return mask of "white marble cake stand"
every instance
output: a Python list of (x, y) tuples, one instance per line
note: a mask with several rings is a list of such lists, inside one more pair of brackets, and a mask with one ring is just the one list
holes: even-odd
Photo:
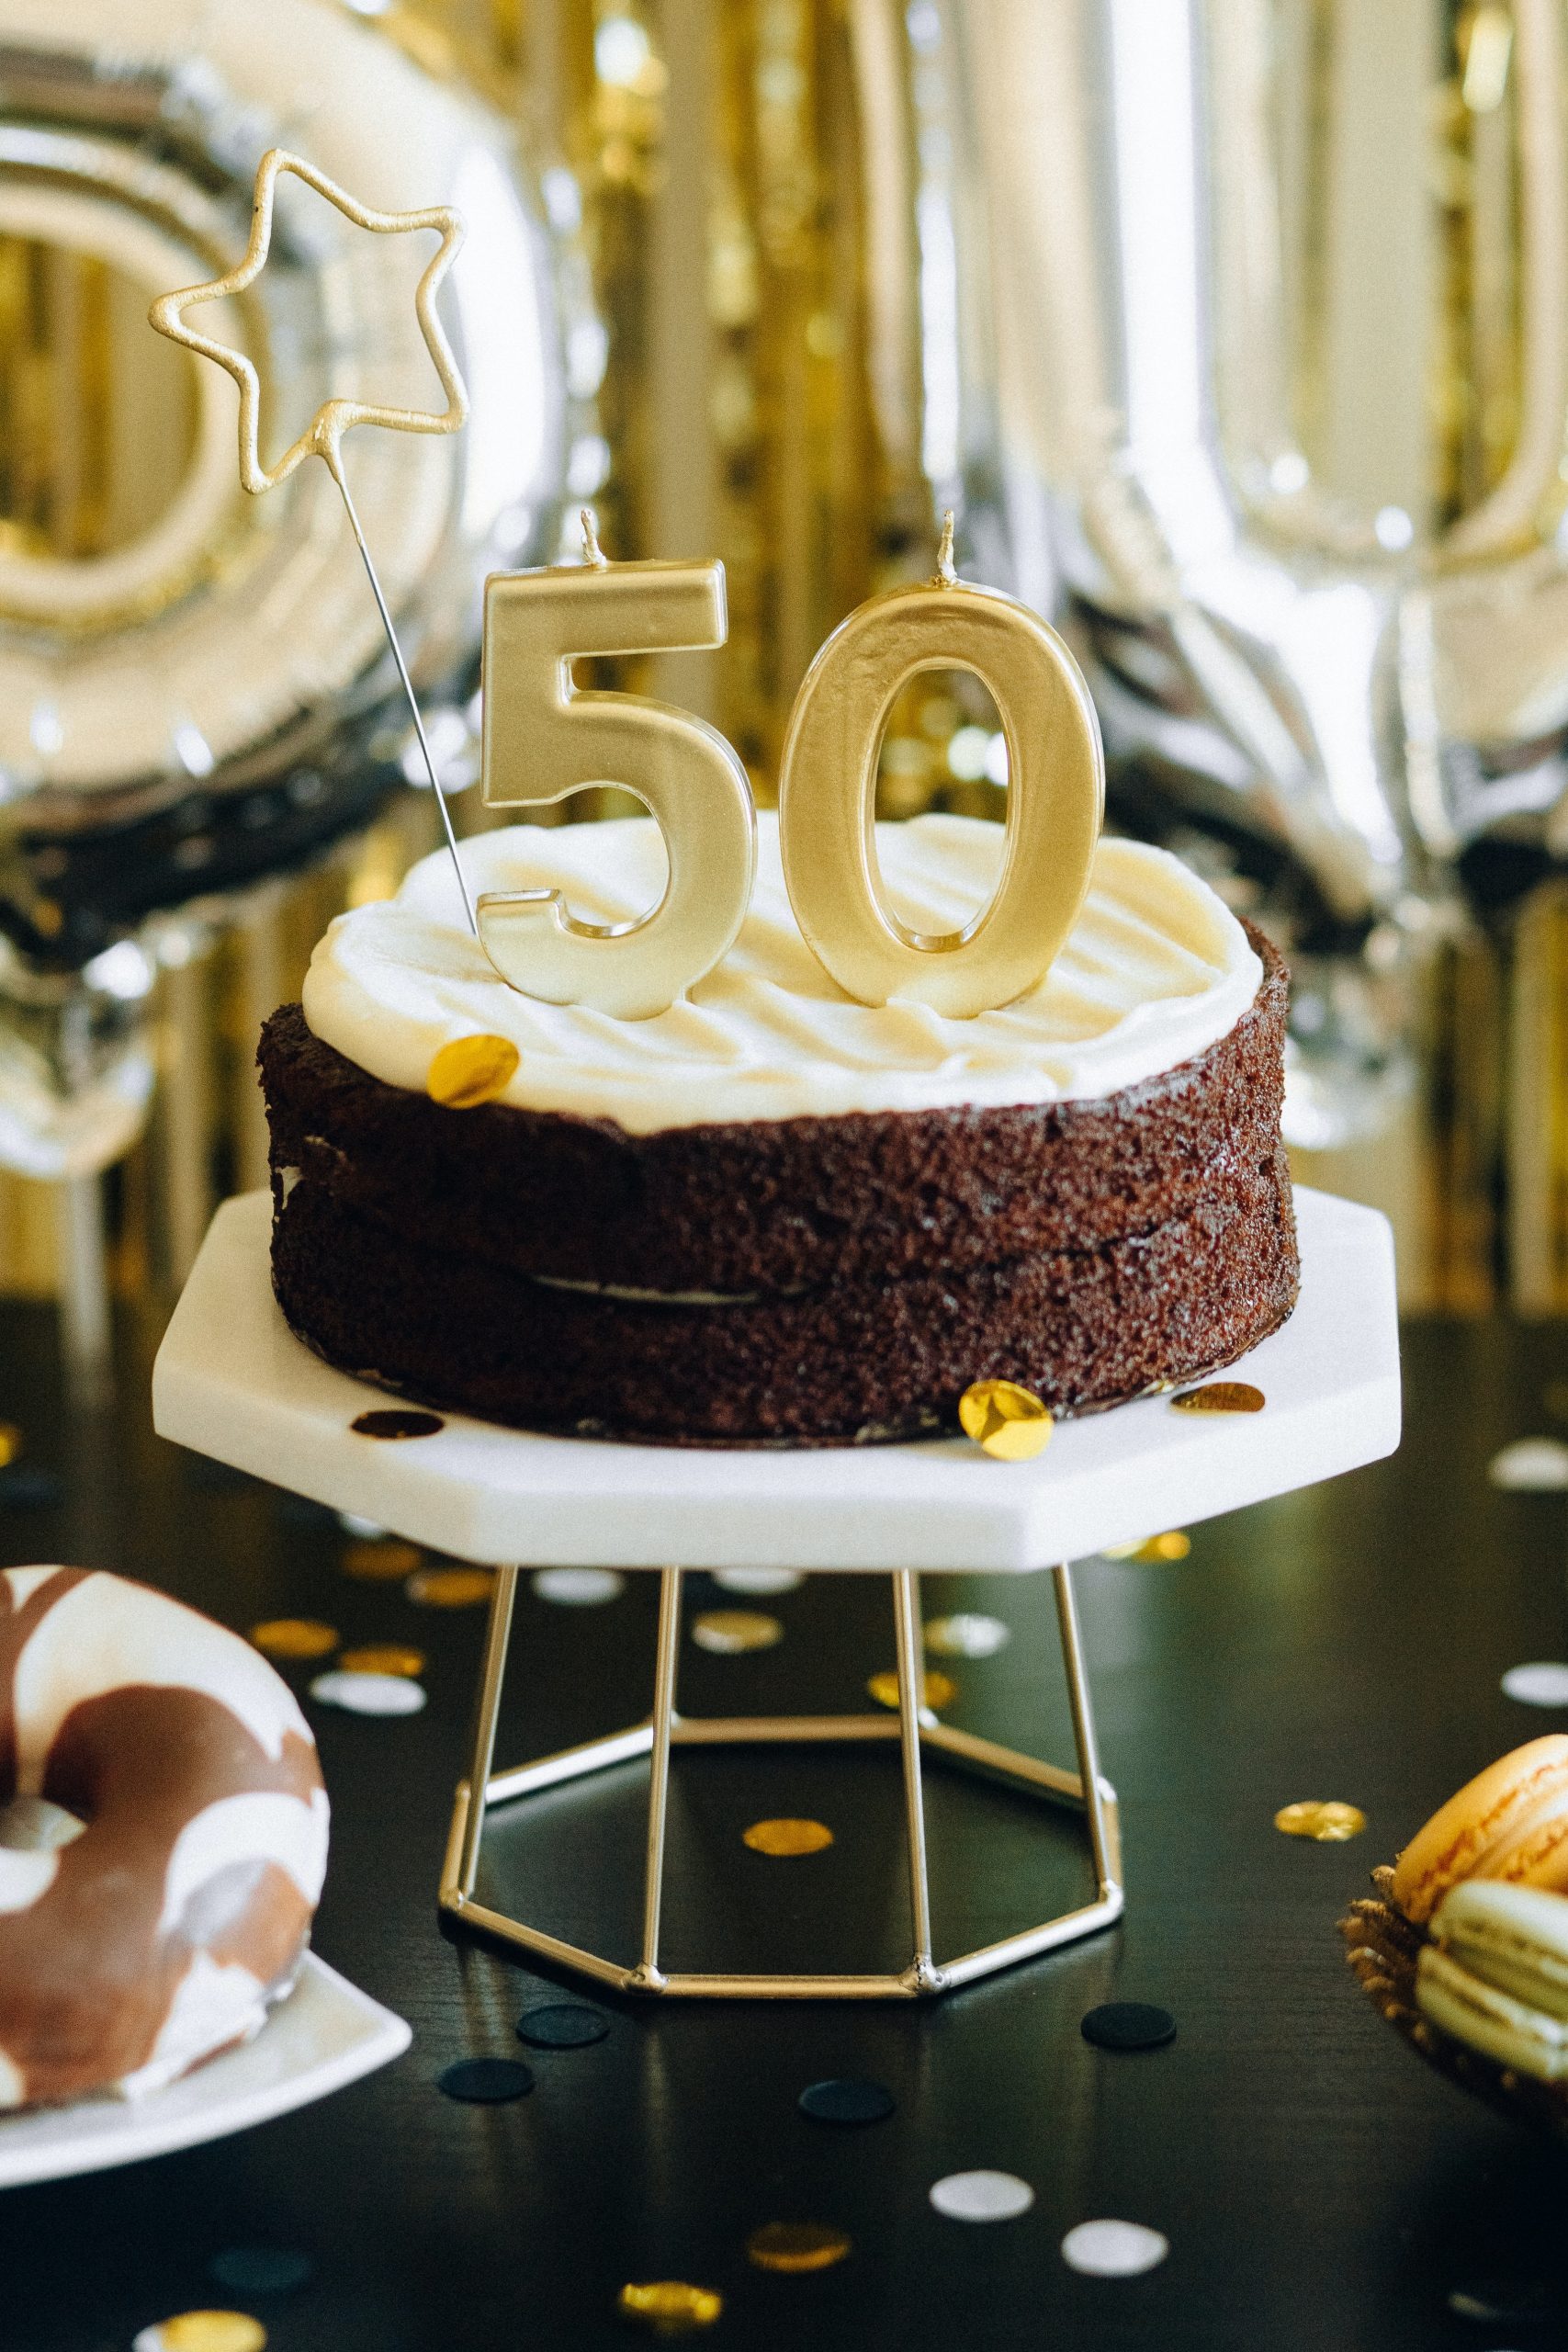
[[(353, 1432), (357, 1415), (388, 1406), (385, 1393), (324, 1365), (289, 1333), (270, 1291), (268, 1196), (244, 1195), (220, 1209), (164, 1341), (153, 1373), (153, 1423), (163, 1436), (442, 1551), (499, 1566), (489, 1623), (471, 1776), (459, 1787), (439, 1900), (445, 1916), (624, 1991), (715, 1996), (891, 1996), (943, 1991), (1111, 1923), (1123, 1905), (1115, 1792), (1100, 1775), (1068, 1565), (1088, 1553), (1296, 1489), (1386, 1455), (1399, 1442), (1400, 1396), (1392, 1237), (1375, 1212), (1303, 1188), (1295, 1194), (1303, 1269), (1301, 1299), (1289, 1323), (1226, 1374), (1260, 1386), (1268, 1401), (1260, 1413), (1193, 1416), (1156, 1396), (1058, 1428), (1044, 1453), (1030, 1464), (995, 1463), (961, 1437), (860, 1449), (790, 1452), (683, 1449), (529, 1435), (452, 1414), (435, 1434), (389, 1444)], [(669, 1762), (672, 1745), (897, 1739), (902, 1747), (915, 1951), (898, 1974), (775, 1975), (664, 1972), (658, 1962)], [(749, 1566), (888, 1574), (893, 1578), (900, 1702), (897, 1716), (692, 1718), (675, 1709), (681, 1568)], [(508, 1771), (492, 1772), (493, 1744), (521, 1555), (528, 1564), (659, 1568), (662, 1579), (652, 1717), (626, 1731)], [(631, 1966), (601, 1957), (488, 1907), (474, 1897), (484, 1819), (491, 1807), (647, 1754), (652, 1759), (642, 1954)], [(1084, 1813), (1099, 1891), (1093, 1903), (946, 1963), (932, 1958), (921, 1782), (923, 1750)], [(1078, 1758), (1070, 1772), (945, 1725), (921, 1702), (919, 1571), (1032, 1572), (1051, 1567)]]

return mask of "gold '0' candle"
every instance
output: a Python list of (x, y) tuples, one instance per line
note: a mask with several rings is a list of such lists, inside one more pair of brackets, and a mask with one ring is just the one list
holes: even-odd
[[(952, 566), (950, 514), (933, 581), (874, 597), (853, 611), (820, 649), (794, 706), (784, 752), (779, 789), (781, 848), (789, 896), (800, 932), (846, 994), (873, 1006), (901, 998), (963, 1019), (1010, 1002), (1039, 980), (1066, 940), (1086, 891), (1103, 808), (1103, 760), (1097, 720), (1082, 673), (1064, 642), (1037, 614), (998, 591), (959, 581)], [(899, 691), (921, 670), (970, 669), (990, 688), (1001, 718), (1009, 756), (1009, 810), (1002, 871), (990, 904), (956, 932), (920, 935), (901, 922), (883, 896), (874, 839), (876, 772), (886, 718)]]
[(572, 917), (557, 889), (482, 894), (477, 912), (480, 942), (499, 974), (520, 991), (549, 1002), (582, 1004), (627, 1020), (649, 1017), (666, 1009), (723, 956), (738, 934), (750, 898), (756, 858), (754, 808), (745, 769), (726, 739), (704, 720), (646, 697), (577, 689), (570, 673), (573, 659), (588, 655), (717, 648), (728, 631), (724, 567), (718, 560), (609, 563), (584, 513), (584, 563), (491, 577), (485, 596), (482, 789), (486, 805), (525, 808), (552, 803), (588, 785), (609, 781), (634, 791), (661, 827), (670, 869), (664, 897), (656, 908), (628, 923), (593, 925)]

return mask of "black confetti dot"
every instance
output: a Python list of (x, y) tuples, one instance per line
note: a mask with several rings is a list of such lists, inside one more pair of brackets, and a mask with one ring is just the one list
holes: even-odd
[(519, 2018), (516, 2030), (521, 2041), (539, 2048), (568, 2049), (590, 2046), (606, 2039), (611, 2024), (603, 2012), (582, 2004), (548, 2004), (529, 2007)]
[(457, 2062), (447, 2066), (437, 2078), (438, 2086), (448, 2098), (467, 2103), (484, 2104), (503, 2103), (522, 2098), (534, 2088), (534, 2077), (530, 2069), (519, 2061), (482, 2058)]
[(66, 1489), (63, 1479), (56, 1473), (40, 1465), (18, 1464), (0, 1471), (0, 1507), (25, 1509), (45, 1509), (57, 1507), (64, 1501)]
[(1087, 2013), (1081, 2022), (1082, 2036), (1094, 2046), (1111, 2051), (1129, 2052), (1156, 2048), (1173, 2040), (1177, 2030), (1176, 2018), (1162, 2007), (1140, 2002), (1119, 2002), (1101, 2005)]
[(885, 2086), (871, 2080), (853, 2078), (829, 2078), (811, 2085), (800, 2094), (798, 2104), (803, 2113), (818, 2121), (843, 2125), (868, 2124), (885, 2120), (895, 2112), (896, 2101)]
[(209, 2266), (209, 2276), (224, 2290), (239, 2297), (290, 2293), (306, 2285), (314, 2275), (315, 2264), (311, 2255), (297, 2250), (262, 2246), (243, 2246), (224, 2250), (213, 2257)]

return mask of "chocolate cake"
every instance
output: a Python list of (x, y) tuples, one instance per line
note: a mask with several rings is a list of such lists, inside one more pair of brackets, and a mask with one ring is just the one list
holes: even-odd
[[(259, 1054), (273, 1141), (275, 1291), (292, 1328), (330, 1362), (405, 1396), (530, 1429), (689, 1443), (842, 1443), (953, 1430), (962, 1391), (990, 1375), (1022, 1382), (1058, 1413), (1100, 1408), (1229, 1363), (1285, 1320), (1298, 1283), (1291, 1191), (1280, 1135), (1286, 977), (1277, 954), (1165, 852), (1105, 840), (1076, 930), (1043, 983), (1017, 1004), (961, 1023), (912, 1005), (865, 1008), (846, 1000), (807, 951), (790, 918), (772, 820), (762, 819), (757, 892), (736, 950), (682, 1004), (640, 1023), (536, 1001), (507, 989), (466, 932), (445, 860), (425, 861), (394, 901), (342, 917), (318, 949), (304, 999), (266, 1023)], [(660, 847), (649, 820), (487, 834), (464, 845), (477, 889), (559, 887), (592, 921), (623, 920), (659, 897)], [(931, 817), (877, 831), (885, 883), (908, 921), (949, 930), (985, 898), (1000, 858), (1000, 827)], [(502, 1097), (472, 1109), (444, 1108), (423, 1086), (435, 1051), (470, 1034), (509, 1037), (521, 1061)]]

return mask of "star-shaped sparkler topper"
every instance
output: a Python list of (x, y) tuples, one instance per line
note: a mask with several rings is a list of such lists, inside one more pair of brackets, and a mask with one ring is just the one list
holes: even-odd
[[(251, 236), (243, 259), (226, 275), (205, 284), (160, 295), (150, 307), (150, 323), (168, 339), (217, 364), (233, 378), (240, 390), (240, 474), (244, 490), (256, 495), (278, 486), (311, 454), (321, 458), (342, 487), (341, 436), (353, 426), (367, 424), (422, 434), (453, 434), (468, 421), (468, 400), (450, 345), (434, 311), (434, 296), (463, 240), (463, 220), (452, 207), (439, 206), (389, 214), (367, 207), (300, 157), (276, 147), (264, 156), (256, 173)], [(286, 172), (301, 179), (356, 226), (381, 234), (430, 229), (441, 232), (441, 244), (419, 280), (413, 300), (420, 329), (448, 404), (441, 413), (332, 397), (320, 405), (310, 424), (270, 469), (261, 463), (258, 443), (260, 385), (255, 368), (244, 354), (190, 329), (184, 315), (190, 308), (243, 291), (258, 277), (269, 256), (276, 179)]]

